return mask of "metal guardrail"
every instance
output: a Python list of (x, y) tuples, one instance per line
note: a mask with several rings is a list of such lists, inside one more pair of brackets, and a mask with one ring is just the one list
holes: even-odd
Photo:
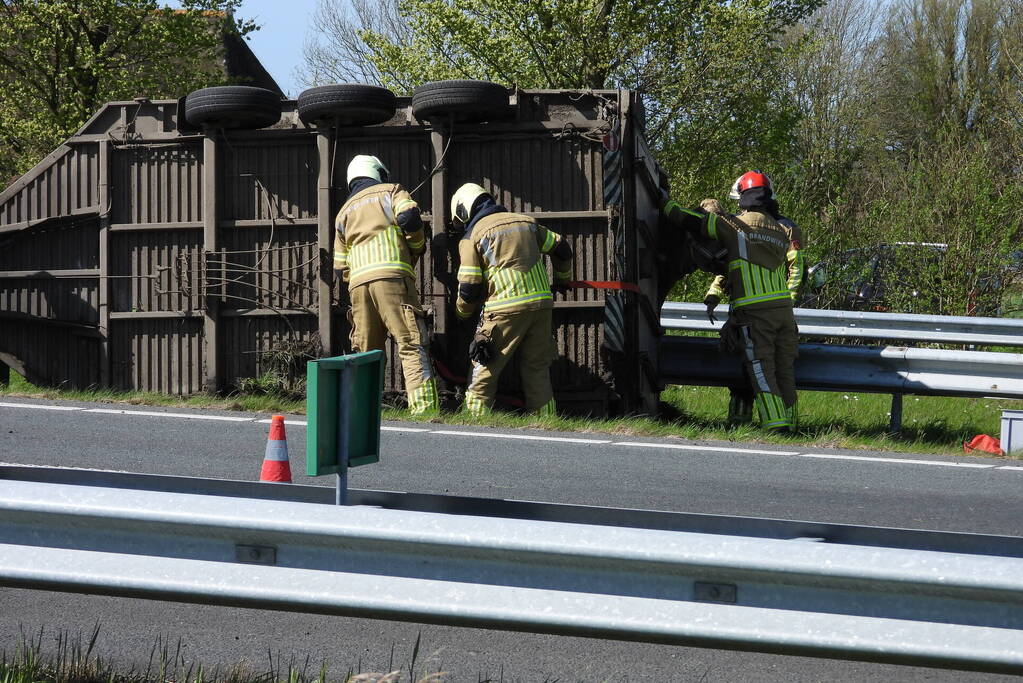
[[(959, 316), (945, 316), (809, 309), (798, 308), (794, 310), (800, 335), (805, 336), (965, 345), (1006, 346), (1023, 347), (1023, 319), (1012, 319)], [(660, 324), (665, 329), (696, 331), (718, 331), (727, 317), (727, 307), (721, 306), (716, 313), (719, 322), (714, 326), (708, 321), (704, 304), (694, 303), (667, 302), (662, 306)]]
[[(943, 396), (1023, 398), (1023, 354), (895, 347), (848, 346), (801, 343), (795, 370), (797, 387), (801, 389), (835, 391), (852, 391)], [(717, 339), (679, 336), (662, 337), (660, 351), (660, 368), (662, 380), (672, 384), (692, 384), (716, 386), (742, 386), (745, 381), (739, 357), (721, 352)]]
[(563, 634), (1014, 673), (1023, 673), (1023, 558), (827, 543), (818, 538), (766, 538), (343, 506), (194, 494), (0, 479), (0, 585)]

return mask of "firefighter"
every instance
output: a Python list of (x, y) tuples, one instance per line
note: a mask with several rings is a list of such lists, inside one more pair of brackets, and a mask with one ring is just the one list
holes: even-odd
[(357, 154), (350, 162), (347, 172), (349, 197), (336, 216), (334, 267), (349, 286), (351, 302), (351, 341), (353, 352), (383, 350), (388, 332), (394, 338), (402, 367), (410, 411), (417, 415), (437, 413), (439, 408), (436, 380), (428, 349), (429, 335), (414, 277), (414, 263), (425, 251), (425, 238), (419, 207), (401, 185), (388, 182), (388, 171), (377, 157)]
[[(572, 250), (564, 239), (527, 216), (510, 212), (502, 206), (480, 185), (469, 183), (460, 187), (451, 198), (451, 218), (456, 227), (464, 227), (464, 235), (459, 244), (458, 290), (455, 307), (459, 320), (469, 320), (482, 305), (480, 320), (469, 349), (472, 371), (465, 397), (465, 410), (476, 416), (488, 414), (492, 409), (501, 372), (514, 355), (518, 354), (526, 411), (543, 415), (555, 415), (555, 407), (549, 369), (556, 352), (552, 335), (553, 291), (563, 294), (569, 290), (572, 273)], [(550, 285), (543, 254), (551, 256), (555, 284)]]
[(742, 354), (761, 424), (766, 429), (787, 431), (795, 427), (797, 415), (794, 363), (798, 350), (796, 325), (793, 313), (792, 280), (789, 263), (800, 259), (798, 237), (779, 223), (770, 212), (771, 185), (766, 175), (755, 171), (742, 175), (735, 185), (743, 212), (737, 216), (721, 215), (703, 210), (684, 209), (673, 201), (666, 200), (662, 209), (669, 221), (695, 235), (718, 240), (728, 249), (727, 291), (730, 296), (730, 314), (728, 323), (722, 331), (722, 341), (727, 350)]
[[(806, 273), (806, 265), (802, 250), (800, 229), (790, 218), (781, 215), (770, 178), (759, 171), (752, 171), (761, 176), (758, 187), (744, 188), (752, 190), (762, 187), (764, 191), (748, 193), (739, 208), (745, 211), (760, 211), (773, 217), (787, 232), (790, 246), (787, 256), (788, 289), (794, 304), (799, 300)], [(752, 421), (754, 394), (747, 388), (732, 387), (730, 393), (728, 422), (734, 426)], [(727, 293), (727, 278), (719, 273), (714, 279), (705, 296), (704, 303), (707, 309), (707, 314), (712, 323), (716, 321), (714, 310)], [(701, 209), (724, 216), (726, 211), (716, 199), (706, 199), (701, 202)], [(737, 178), (730, 191), (729, 198), (735, 200), (743, 199), (739, 184), (749, 173)], [(743, 214), (739, 213), (740, 221)]]

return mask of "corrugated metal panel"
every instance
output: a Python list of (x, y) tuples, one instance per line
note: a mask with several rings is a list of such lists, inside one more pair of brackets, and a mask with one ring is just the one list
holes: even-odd
[(98, 324), (98, 278), (0, 278), (0, 311), (29, 315), (41, 318), (71, 322), (91, 324)]
[(115, 232), (111, 236), (111, 304), (113, 312), (198, 310), (201, 306), (201, 260), (202, 230), (183, 230)]
[(117, 389), (160, 392), (174, 394), (190, 394), (202, 391), (202, 319), (177, 318), (156, 320), (115, 320), (111, 322), (111, 349), (113, 384)]
[[(611, 279), (608, 260), (608, 221), (604, 219), (560, 219), (543, 221), (544, 225), (564, 237), (572, 247), (574, 255), (573, 278), (577, 280), (594, 281), (606, 281)], [(603, 301), (605, 297), (605, 290), (582, 288), (578, 288), (569, 293), (565, 300), (574, 301)], [(548, 260), (548, 271), (552, 276), (552, 269)]]
[(54, 162), (0, 207), (0, 225), (4, 225), (65, 215), (98, 207), (98, 144), (85, 144), (67, 148), (60, 153)]
[[(356, 154), (367, 154), (377, 156), (388, 169), (390, 182), (400, 183), (410, 194), (424, 212), (432, 212), (432, 185), (429, 179), (434, 166), (429, 136), (421, 129), (411, 128), (408, 135), (351, 138), (343, 137), (338, 140), (335, 149), (334, 185), (338, 190), (339, 200), (333, 210), (335, 214), (347, 197), (346, 172), (348, 163)], [(427, 306), (441, 305), (433, 296), (434, 257), (428, 242), (427, 251), (417, 266), (417, 287)], [(428, 236), (433, 232), (428, 223), (426, 230)]]
[(312, 134), (307, 136), (265, 141), (257, 140), (234, 141), (228, 140), (218, 145), (222, 161), (221, 205), (219, 218), (229, 220), (266, 220), (288, 216), (297, 219), (315, 218), (316, 214), (318, 159), (315, 138)]
[(179, 145), (134, 146), (114, 149), (111, 154), (112, 173), (111, 180), (113, 223), (143, 223), (194, 222), (202, 220), (202, 146), (194, 143), (184, 143)]
[(586, 210), (603, 210), (603, 195), (602, 146), (598, 143), (577, 139), (555, 140), (553, 134), (529, 135), (508, 133), (485, 138), (473, 135), (455, 136), (448, 153), (449, 187), (452, 191), (465, 182), (477, 182), (493, 192), (498, 200), (510, 210), (528, 212)]
[(241, 378), (259, 377), (279, 364), (283, 357), (308, 344), (315, 344), (318, 332), (317, 321), (314, 316), (291, 315), (285, 316), (272, 315), (268, 316), (249, 316), (226, 318), (222, 320), (223, 356), (226, 384), (233, 385)]
[(98, 339), (80, 330), (53, 324), (19, 320), (15, 321), (2, 320), (0, 324), (0, 350), (13, 355), (32, 371), (51, 383), (67, 388), (85, 388), (98, 385), (100, 380), (99, 373), (100, 344)]
[(315, 226), (278, 226), (226, 228), (220, 231), (223, 251), (213, 262), (220, 268), (209, 268), (209, 285), (226, 285), (227, 298), (224, 304), (227, 308), (266, 308), (287, 309), (306, 308), (314, 314), (318, 298), (316, 289), (319, 263)]
[(335, 154), (334, 185), (339, 189), (342, 203), (347, 196), (346, 172), (348, 163), (356, 154), (376, 155), (389, 170), (391, 182), (399, 183), (411, 193), (421, 184), (421, 188), (412, 195), (423, 211), (430, 212), (432, 205), (432, 188), (428, 178), (435, 164), (428, 134), (420, 128), (410, 128), (409, 135), (350, 138), (343, 137), (337, 141)]
[(4, 244), (0, 249), (0, 270), (49, 270), (98, 268), (99, 262), (98, 234), (99, 224), (95, 218), (67, 219), (59, 225), (45, 225), (17, 232), (2, 240)]
[[(310, 341), (318, 330), (315, 315), (232, 317), (232, 309), (269, 308), (316, 310), (317, 249), (314, 225), (288, 225), (287, 220), (312, 221), (317, 209), (318, 160), (314, 133), (263, 133), (258, 131), (217, 137), (219, 221), (253, 221), (256, 225), (223, 225), (218, 229), (219, 252), (239, 268), (209, 274), (229, 279), (219, 321), (220, 377), (229, 382), (264, 372), (258, 358), (286, 340)], [(483, 127), (457, 127), (443, 163), (448, 194), (464, 181), (482, 182), (512, 211), (605, 211), (605, 156), (602, 144), (578, 137), (573, 130), (495, 132)], [(110, 299), (112, 312), (201, 311), (203, 230), (175, 227), (169, 230), (120, 230), (110, 232)], [(170, 144), (114, 144), (110, 152), (113, 224), (201, 223), (203, 144), (189, 140)], [(200, 391), (203, 377), (201, 318), (113, 320), (111, 342), (113, 381), (119, 387), (186, 393)], [(567, 300), (596, 306), (559, 309), (555, 315), (559, 359), (551, 370), (558, 393), (604, 406), (612, 394), (609, 372), (602, 355), (606, 291), (584, 289), (572, 293)], [(429, 128), (403, 123), (385, 130), (343, 131), (335, 149), (333, 214), (345, 197), (345, 170), (353, 154), (375, 154), (391, 169), (391, 179), (410, 189), (424, 212), (433, 210), (431, 175), (435, 163)], [(7, 223), (98, 208), (98, 144), (75, 144), (69, 154), (54, 156), (51, 165), (0, 209), (0, 220)], [(6, 270), (98, 268), (98, 222), (94, 219), (70, 229), (44, 228), (36, 234), (18, 235), (0, 257), (0, 270)], [(1, 310), (58, 316), (67, 321), (93, 320), (98, 290), (79, 281), (39, 283), (38, 278), (0, 287)], [(609, 218), (545, 219), (547, 226), (569, 238), (575, 252), (575, 278), (589, 280), (620, 280), (623, 268), (608, 266), (615, 252)], [(458, 241), (437, 224), (429, 250), (417, 268), (417, 281), (425, 306), (440, 310), (448, 307), (455, 287), (453, 256)], [(524, 96), (539, 120), (557, 115), (579, 127), (588, 125), (580, 115), (597, 116), (593, 106), (568, 95), (535, 93)], [(465, 375), (464, 344), (454, 339), (455, 330), (441, 330), (435, 349), (455, 374)], [(404, 381), (389, 340), (386, 386), (400, 391)], [(632, 340), (633, 326), (622, 326), (624, 357), (634, 358), (650, 335)], [(95, 120), (96, 131), (125, 123), (113, 115)], [(517, 368), (505, 372), (508, 392), (518, 388)], [(434, 274), (445, 286), (434, 292)], [(55, 380), (67, 371), (53, 367)]]

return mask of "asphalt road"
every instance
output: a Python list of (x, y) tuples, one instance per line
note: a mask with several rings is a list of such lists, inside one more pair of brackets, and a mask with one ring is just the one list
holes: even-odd
[[(615, 435), (483, 430), (456, 426), (388, 423), (382, 436), (383, 462), (352, 470), (352, 487), (847, 523), (1019, 535), (1023, 510), (1023, 463), (967, 457), (957, 458), (624, 437)], [(447, 627), (7, 589), (0, 589), (0, 650), (12, 651), (21, 633), (42, 634), (44, 646), (52, 647), (60, 630), (86, 633), (100, 623), (99, 653), (106, 659), (144, 668), (156, 643), (181, 648), (184, 659), (226, 668), (245, 661), (257, 673), (267, 670), (269, 657), (308, 664), (313, 675), (324, 660), (335, 670), (381, 671), (406, 664), (418, 635), (422, 638), (420, 662), (427, 656), (430, 670), (450, 671), (450, 680), (561, 681), (994, 681), (998, 676), (905, 667)], [(234, 479), (257, 479), (269, 426), (265, 416), (183, 410), (8, 399), (0, 404), (0, 461)], [(300, 417), (287, 428), (295, 482), (333, 486), (332, 480), (304, 477), (305, 428)]]

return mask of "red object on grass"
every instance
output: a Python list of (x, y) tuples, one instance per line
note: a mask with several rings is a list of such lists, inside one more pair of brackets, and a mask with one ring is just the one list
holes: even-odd
[(996, 455), (1005, 455), (1005, 452), (1001, 449), (999, 440), (987, 435), (982, 434), (976, 436), (969, 441), (963, 443), (964, 452), (969, 453), (975, 451), (979, 451)]

